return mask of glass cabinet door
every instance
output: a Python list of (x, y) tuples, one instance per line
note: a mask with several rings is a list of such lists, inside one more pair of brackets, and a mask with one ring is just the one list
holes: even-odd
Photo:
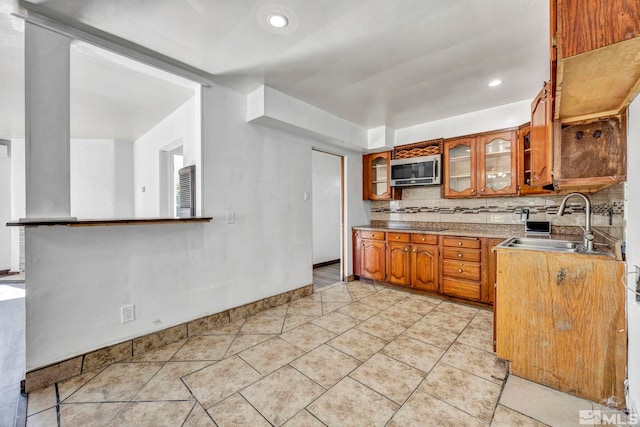
[(475, 149), (472, 138), (446, 142), (444, 148), (446, 166), (445, 173), (445, 196), (457, 196), (474, 195), (476, 186), (475, 173)]
[(388, 168), (388, 162), (386, 158), (382, 157), (377, 157), (372, 159), (371, 164), (371, 195), (381, 197), (389, 195)]
[(479, 194), (483, 195), (496, 194), (511, 194), (517, 191), (515, 168), (516, 161), (515, 136), (513, 132), (506, 132), (480, 138), (481, 161)]

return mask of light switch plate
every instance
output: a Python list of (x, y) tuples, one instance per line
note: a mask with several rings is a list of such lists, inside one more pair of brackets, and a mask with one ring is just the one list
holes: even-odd
[(234, 224), (235, 222), (235, 211), (226, 211), (226, 224)]

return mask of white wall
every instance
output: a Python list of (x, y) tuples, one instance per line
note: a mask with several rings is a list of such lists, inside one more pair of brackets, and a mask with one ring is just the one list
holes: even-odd
[[(302, 197), (312, 186), (312, 147), (328, 147), (321, 143), (246, 122), (246, 96), (227, 88), (213, 86), (203, 89), (202, 98), (204, 121), (202, 130), (203, 214), (214, 217), (213, 222), (201, 224), (151, 225), (100, 227), (39, 227), (27, 229), (27, 369), (31, 370), (76, 355), (312, 283), (312, 202)], [(361, 154), (337, 148), (337, 153), (345, 155), (347, 179), (345, 200), (350, 211), (346, 218), (345, 235), (350, 241), (351, 227), (367, 222), (368, 205), (362, 201)], [(120, 324), (120, 307), (128, 302), (136, 305), (136, 321)], [(235, 210), (236, 224), (224, 224), (226, 210)]]
[(71, 215), (80, 219), (103, 218), (131, 218), (133, 214), (133, 148), (132, 143), (109, 140), (72, 140), (70, 155), (71, 180), (70, 184), (71, 206)]
[(0, 145), (0, 270), (7, 270), (11, 269), (11, 231), (9, 227), (5, 224), (11, 220), (11, 160), (9, 156), (9, 147), (5, 145)]
[(312, 205), (313, 211), (312, 215), (313, 225), (313, 264), (340, 259), (341, 253), (340, 210), (340, 184), (341, 178), (340, 157), (318, 151), (312, 151)]
[(421, 124), (396, 130), (395, 137), (395, 146), (399, 145), (440, 138), (447, 138), (518, 126), (530, 121), (531, 111), (531, 100), (525, 100), (492, 108)]
[[(201, 160), (201, 130), (199, 126), (201, 110), (200, 106), (201, 100), (200, 92), (196, 91), (193, 97), (134, 142), (133, 154), (134, 170), (134, 217), (155, 217), (164, 216), (160, 209), (161, 198), (160, 192), (165, 190), (161, 189), (160, 166), (160, 150), (177, 141), (182, 140), (183, 146), (184, 166), (196, 164), (196, 214), (200, 215), (202, 211), (201, 196), (202, 165)], [(145, 188), (144, 193), (141, 187)]]
[[(627, 143), (628, 151), (627, 158), (629, 162), (627, 170), (627, 186), (625, 212), (627, 229), (626, 230), (627, 267), (628, 272), (636, 271), (634, 265), (640, 266), (640, 224), (635, 217), (640, 210), (640, 169), (634, 167), (633, 160), (640, 158), (640, 98), (636, 98), (629, 108), (628, 123), (628, 138)], [(637, 415), (640, 408), (640, 304), (635, 302), (635, 295), (631, 292), (627, 292), (628, 302), (627, 306), (628, 326), (628, 362), (629, 394), (631, 406)], [(629, 275), (627, 283), (630, 287), (635, 288), (635, 280), (638, 275)]]

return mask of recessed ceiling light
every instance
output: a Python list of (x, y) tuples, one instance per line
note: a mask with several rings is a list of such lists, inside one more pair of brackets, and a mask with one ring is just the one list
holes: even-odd
[(502, 80), (498, 79), (496, 79), (492, 81), (487, 85), (490, 87), (495, 87), (500, 85), (501, 83), (502, 85)]
[(273, 13), (268, 16), (268, 21), (270, 25), (276, 28), (283, 28), (287, 26), (289, 22), (286, 16), (282, 14), (278, 13)]

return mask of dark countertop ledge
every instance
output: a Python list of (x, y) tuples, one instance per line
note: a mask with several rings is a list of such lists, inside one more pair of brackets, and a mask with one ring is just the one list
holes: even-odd
[(78, 219), (68, 218), (54, 219), (24, 219), (7, 223), (6, 225), (10, 227), (15, 226), (35, 227), (38, 226), (58, 226), (79, 227), (102, 226), (139, 225), (162, 224), (195, 223), (210, 222), (213, 217), (190, 217), (188, 218), (128, 218), (106, 219)]

